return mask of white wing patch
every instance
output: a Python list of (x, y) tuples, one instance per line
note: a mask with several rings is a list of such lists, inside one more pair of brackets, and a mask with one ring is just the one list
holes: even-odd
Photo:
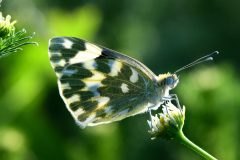
[(80, 101), (80, 96), (76, 94), (72, 96), (71, 97), (66, 99), (67, 103), (70, 104), (74, 102), (76, 102)]
[(99, 47), (93, 44), (87, 42), (85, 43), (86, 51), (100, 55), (101, 55), (102, 49)]
[(55, 68), (56, 67), (60, 67), (58, 66), (63, 67), (66, 65), (66, 61), (64, 59), (60, 59), (62, 60), (56, 61), (55, 62), (51, 64), (53, 68), (54, 67)]
[(113, 62), (109, 64), (109, 65), (111, 69), (110, 74), (109, 72), (109, 76), (113, 76), (111, 77), (117, 76), (120, 71), (122, 67), (122, 63), (118, 61), (113, 61)]
[(110, 98), (108, 97), (101, 97), (97, 99), (98, 103), (98, 108), (103, 106), (109, 102)]
[(105, 108), (104, 111), (106, 113), (111, 113), (113, 111), (112, 106), (109, 106)]
[(132, 83), (136, 83), (138, 80), (138, 74), (136, 70), (131, 67), (130, 68), (132, 72), (132, 75), (130, 76), (130, 80)]
[(84, 111), (82, 108), (80, 108), (78, 109), (74, 112), (75, 117), (76, 116), (77, 117), (85, 112)]
[(87, 42), (85, 44), (86, 50), (82, 51), (78, 51), (78, 52), (74, 57), (70, 59), (70, 62), (71, 64), (84, 62), (90, 60), (92, 60), (100, 56), (102, 51), (102, 49), (97, 46), (94, 45)]
[(63, 46), (67, 49), (71, 49), (73, 44), (73, 42), (67, 39), (64, 39)]
[(128, 113), (129, 109), (130, 108), (128, 108), (124, 110), (119, 112), (119, 113), (116, 114), (119, 116), (124, 115)]
[(83, 67), (89, 70), (93, 70), (96, 69), (96, 64), (95, 60), (90, 60), (88, 61), (87, 61), (83, 63)]
[(64, 75), (68, 76), (72, 76), (72, 75), (77, 73), (78, 72), (77, 69), (65, 69), (62, 71)]
[(121, 87), (121, 89), (123, 93), (127, 93), (129, 90), (128, 85), (124, 83), (122, 83), (120, 89)]
[(94, 92), (94, 95), (100, 95), (98, 91), (96, 90), (100, 87), (104, 85), (101, 82), (102, 80), (106, 78), (105, 75), (100, 72), (99, 72), (95, 70), (90, 71), (93, 73), (92, 77), (87, 78), (80, 80), (85, 83), (86, 87), (83, 88), (82, 91), (89, 91), (89, 90)]
[(91, 114), (86, 120), (82, 122), (77, 120), (76, 118), (76, 122), (80, 127), (85, 128), (88, 124), (90, 127), (92, 123), (90, 122), (93, 122), (95, 120), (96, 114)]
[(85, 78), (84, 81), (101, 81), (105, 79), (106, 78), (105, 75), (100, 72), (99, 72), (95, 70), (90, 71), (92, 72), (93, 76), (88, 78)]
[(100, 96), (100, 93), (96, 90), (100, 87), (104, 85), (100, 82), (85, 82), (86, 88), (85, 86), (82, 90), (81, 88), (81, 91), (89, 91), (93, 92), (94, 96)]
[(58, 52), (49, 52), (49, 56), (51, 57), (52, 56), (62, 56), (62, 53)]
[(62, 83), (61, 85), (62, 89), (71, 89), (70, 85), (68, 84), (70, 83)]

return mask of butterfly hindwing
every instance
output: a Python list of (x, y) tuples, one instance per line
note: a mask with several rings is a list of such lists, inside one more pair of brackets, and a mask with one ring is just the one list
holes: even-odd
[(58, 37), (50, 40), (49, 51), (50, 60), (58, 78), (59, 91), (68, 109), (79, 125), (83, 127), (116, 121), (146, 111), (148, 107), (156, 101), (157, 94), (155, 90), (155, 83), (154, 74), (147, 68), (139, 62), (133, 59), (103, 47), (98, 46), (77, 38), (67, 37)]

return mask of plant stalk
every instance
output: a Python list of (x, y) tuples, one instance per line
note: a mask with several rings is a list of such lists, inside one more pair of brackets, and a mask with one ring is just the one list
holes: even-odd
[(175, 138), (177, 138), (175, 139), (181, 143), (181, 144), (185, 145), (185, 146), (193, 151), (202, 157), (207, 160), (217, 160), (217, 159), (208, 153), (198, 146), (192, 142), (183, 134), (182, 130), (180, 130), (179, 134), (177, 134)]

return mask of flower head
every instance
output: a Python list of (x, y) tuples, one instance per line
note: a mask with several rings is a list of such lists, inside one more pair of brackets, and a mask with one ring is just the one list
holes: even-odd
[(179, 108), (175, 106), (170, 102), (169, 102), (165, 104), (167, 105), (163, 105), (162, 110), (163, 112), (154, 116), (151, 116), (151, 121), (148, 120), (147, 122), (148, 122), (150, 128), (149, 133), (151, 134), (152, 138), (153, 139), (155, 139), (157, 137), (161, 137), (167, 139), (173, 139), (180, 131), (181, 133), (184, 124), (185, 114), (185, 108), (183, 105), (182, 109), (180, 106)]
[(2, 12), (0, 12), (0, 38), (3, 38), (7, 36), (12, 33), (14, 33), (15, 29), (14, 25), (16, 22), (17, 21), (10, 22), (11, 18), (11, 16), (9, 15), (6, 16), (6, 18), (2, 16)]

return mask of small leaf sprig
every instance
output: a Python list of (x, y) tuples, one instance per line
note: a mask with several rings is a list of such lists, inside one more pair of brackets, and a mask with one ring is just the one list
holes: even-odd
[(26, 30), (24, 29), (22, 29), (18, 31), (16, 31), (15, 25), (17, 21), (15, 20), (11, 22), (11, 16), (9, 15), (8, 14), (5, 18), (2, 14), (2, 12), (0, 12), (0, 58), (1, 58), (8, 55), (12, 53), (15, 53), (23, 49), (20, 47), (30, 44), (34, 44), (38, 45), (36, 42), (32, 42), (30, 41), (34, 35), (35, 33), (29, 36), (26, 35)]
[(182, 130), (184, 125), (185, 115), (185, 106), (181, 107), (179, 106), (177, 107), (170, 102), (168, 102), (164, 105), (162, 105), (162, 113), (159, 114), (159, 113), (154, 116), (151, 115), (151, 121), (147, 121), (150, 128), (149, 132), (152, 140), (157, 138), (161, 138), (169, 140), (175, 140), (179, 142), (199, 155), (203, 158), (207, 160), (217, 160), (217, 159), (208, 153), (192, 142), (185, 136)]

